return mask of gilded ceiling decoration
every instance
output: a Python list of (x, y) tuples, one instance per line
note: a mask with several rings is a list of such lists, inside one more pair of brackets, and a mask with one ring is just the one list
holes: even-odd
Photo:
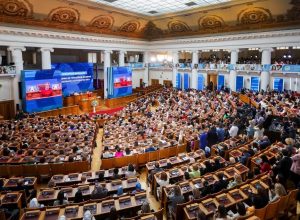
[(151, 21), (149, 21), (145, 26), (142, 31), (144, 35), (144, 38), (148, 39), (152, 39), (158, 36), (162, 36), (163, 34), (163, 30), (159, 28)]
[(299, 20), (300, 18), (300, 0), (292, 0), (291, 3), (293, 6), (289, 11), (288, 9), (287, 17), (291, 20)]
[[(111, 12), (100, 8), (93, 8), (75, 4), (70, 5), (65, 0), (0, 0), (0, 22), (18, 25), (21, 27), (31, 27), (35, 26), (50, 29), (75, 31), (85, 33), (94, 33), (100, 35), (112, 35), (149, 40), (167, 38), (191, 36), (211, 35), (223, 33), (239, 33), (247, 31), (258, 32), (268, 30), (300, 29), (300, 0), (258, 0), (252, 4), (245, 4), (224, 8), (216, 8), (205, 12), (201, 11), (188, 14), (172, 15), (172, 20), (170, 20), (170, 16), (148, 19), (127, 14), (115, 11)], [(278, 13), (278, 7), (283, 8)], [(42, 7), (38, 2), (43, 2)]]
[(183, 32), (187, 32), (192, 30), (190, 28), (185, 22), (179, 21), (170, 21), (168, 24), (168, 28), (171, 33)]
[(79, 22), (80, 14), (78, 10), (73, 8), (65, 7), (59, 7), (50, 11), (48, 18), (48, 20), (60, 23), (69, 24), (74, 24)]
[(270, 10), (268, 9), (257, 7), (253, 7), (255, 8), (248, 8), (241, 11), (238, 15), (238, 23), (246, 25), (247, 24), (254, 24), (270, 22), (272, 21), (272, 16)]
[(33, 11), (32, 6), (27, 0), (4, 0), (0, 1), (0, 14), (3, 15), (13, 16), (28, 17), (32, 16)]
[(224, 20), (220, 16), (214, 15), (208, 15), (201, 17), (198, 22), (199, 24), (199, 29), (212, 28), (220, 28), (225, 26), (225, 24)]
[(136, 21), (130, 21), (126, 22), (121, 26), (119, 30), (122, 32), (125, 32), (130, 33), (135, 32), (139, 29), (140, 25), (140, 22)]
[(89, 26), (98, 28), (99, 29), (111, 29), (114, 23), (114, 21), (113, 17), (104, 15), (101, 15), (96, 17), (90, 22)]

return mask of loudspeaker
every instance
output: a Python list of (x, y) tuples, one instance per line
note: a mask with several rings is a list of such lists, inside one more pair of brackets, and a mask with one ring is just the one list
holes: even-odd
[(22, 99), (22, 82), (18, 82), (18, 87), (19, 99)]

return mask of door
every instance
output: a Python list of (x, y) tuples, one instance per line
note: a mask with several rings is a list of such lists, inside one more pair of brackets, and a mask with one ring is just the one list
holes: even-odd
[(140, 88), (143, 88), (143, 79), (140, 79)]
[(208, 74), (207, 79), (207, 83), (208, 87), (211, 83), (212, 88), (210, 88), (214, 90), (217, 85), (217, 75), (215, 74)]

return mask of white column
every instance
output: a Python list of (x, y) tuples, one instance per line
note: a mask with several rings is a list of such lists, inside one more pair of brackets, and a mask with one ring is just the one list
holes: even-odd
[[(262, 65), (271, 64), (271, 54), (273, 50), (272, 48), (261, 48), (260, 51), (262, 54), (261, 63)], [(268, 71), (262, 71), (261, 74), (261, 90), (262, 90), (266, 91), (269, 86), (270, 88), (270, 72)]]
[(107, 88), (108, 90), (107, 77), (107, 68), (111, 66), (111, 55), (112, 51), (106, 51), (108, 50), (104, 51), (104, 98), (106, 99), (108, 94), (106, 93), (108, 93)]
[(148, 85), (149, 87), (149, 53), (148, 51), (144, 51), (143, 56), (143, 61), (145, 69), (144, 72), (143, 81), (147, 87)]
[(43, 69), (51, 69), (51, 52), (54, 52), (54, 49), (52, 48), (40, 48), (39, 51), (41, 52), (42, 68)]
[[(232, 91), (236, 91), (236, 78), (237, 74), (236, 70), (230, 70), (230, 74), (229, 78), (230, 80), (229, 84), (231, 92)], [(230, 63), (235, 65), (237, 63), (238, 59), (238, 54), (239, 50), (237, 49), (233, 49), (235, 50), (231, 50), (231, 55), (230, 59), (231, 57)]]
[(120, 52), (119, 50), (119, 67), (121, 67), (125, 66), (125, 54), (126, 52), (121, 50)]
[(191, 88), (193, 89), (197, 89), (197, 85), (198, 83), (197, 84), (198, 75), (197, 77), (198, 73), (198, 68), (194, 68), (195, 64), (198, 64), (199, 61), (198, 50), (192, 52), (192, 71), (191, 84)]
[[(25, 47), (10, 47), (9, 46), (8, 51), (11, 51), (12, 59), (12, 63), (13, 61), (16, 68), (16, 76), (13, 81), (13, 94), (15, 105), (17, 104), (21, 104), (20, 98), (22, 98), (23, 97), (19, 97), (19, 84), (18, 84), (21, 80), (21, 72), (23, 69), (24, 68), (23, 63), (23, 57), (22, 52), (26, 50)], [(21, 109), (21, 106), (20, 107)]]
[(7, 59), (7, 63), (9, 66), (12, 61), (11, 53), (8, 49), (6, 53)]
[(174, 51), (172, 52), (173, 62), (173, 68), (172, 81), (173, 87), (176, 87), (176, 79), (177, 71), (178, 67), (175, 66), (179, 63), (179, 53), (178, 51)]
[(35, 65), (37, 64), (37, 54), (38, 53), (34, 52), (32, 54), (32, 64)]

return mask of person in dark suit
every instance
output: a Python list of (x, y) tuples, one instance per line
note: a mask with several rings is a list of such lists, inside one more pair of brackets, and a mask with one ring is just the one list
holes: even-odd
[(214, 183), (213, 188), (213, 192), (216, 193), (222, 190), (227, 188), (228, 182), (228, 180), (224, 178), (224, 174), (221, 172), (217, 174), (217, 176), (219, 180)]
[(253, 194), (251, 191), (250, 200), (252, 203), (252, 204), (255, 208), (256, 209), (260, 209), (265, 207), (269, 202), (269, 197), (268, 195), (263, 188), (259, 187), (258, 189), (257, 187), (257, 194)]
[(207, 133), (207, 138), (208, 146), (210, 147), (218, 142), (218, 137), (216, 128), (214, 127), (215, 126), (211, 127), (209, 131)]
[(278, 174), (281, 174), (284, 178), (286, 181), (290, 176), (290, 170), (293, 162), (291, 158), (289, 157), (288, 156), (288, 151), (285, 149), (283, 149), (282, 152), (283, 156), (281, 160), (278, 163), (276, 167), (276, 168), (278, 172)]
[(201, 191), (201, 197), (204, 197), (212, 193), (212, 188), (209, 184), (208, 181), (204, 181), (203, 183), (203, 187)]

